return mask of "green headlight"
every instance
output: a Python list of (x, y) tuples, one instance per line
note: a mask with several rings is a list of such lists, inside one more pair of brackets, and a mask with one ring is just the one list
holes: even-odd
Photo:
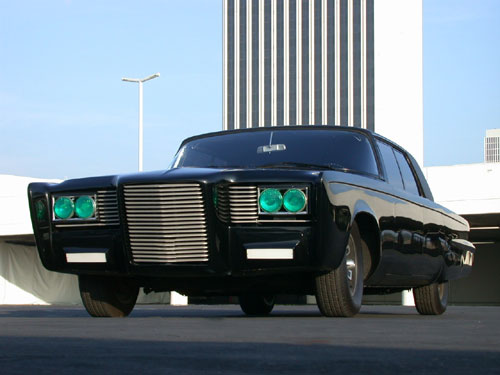
[(38, 221), (41, 222), (46, 221), (47, 219), (47, 207), (44, 201), (42, 200), (37, 200), (35, 204), (36, 216)]
[(272, 188), (265, 190), (261, 192), (259, 199), (259, 204), (262, 210), (266, 212), (272, 213), (278, 211), (282, 207), (283, 198), (279, 190)]
[(81, 196), (76, 200), (75, 205), (75, 210), (76, 214), (79, 218), (86, 219), (92, 217), (95, 213), (96, 209), (96, 205), (94, 200), (92, 197), (88, 196)]
[(306, 197), (303, 191), (296, 189), (290, 189), (284, 194), (283, 203), (284, 206), (287, 211), (295, 213), (301, 211), (305, 208), (306, 204)]
[(70, 198), (66, 197), (61, 197), (56, 200), (56, 201), (54, 205), (54, 212), (57, 218), (65, 220), (66, 219), (68, 219), (72, 217), (74, 213), (74, 204), (72, 200)]

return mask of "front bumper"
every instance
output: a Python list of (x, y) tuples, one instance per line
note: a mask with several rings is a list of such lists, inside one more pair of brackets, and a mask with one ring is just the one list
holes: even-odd
[[(332, 215), (333, 211), (318, 175), (304, 172), (290, 180), (295, 183), (276, 182), (276, 171), (268, 176), (272, 181), (263, 181), (260, 185), (307, 187), (309, 194), (307, 211), (304, 215), (272, 217), (248, 211), (248, 202), (257, 202), (257, 185), (240, 178), (236, 184), (234, 175), (221, 180), (197, 182), (187, 181), (129, 181), (125, 179), (98, 188), (105, 190), (106, 200), (114, 193), (116, 221), (99, 222), (95, 225), (63, 225), (50, 221), (45, 225), (38, 225), (34, 203), (43, 198), (51, 212), (52, 194), (70, 194), (60, 186), (37, 184), (29, 185), (30, 205), (36, 240), (42, 262), (48, 270), (76, 274), (117, 275), (139, 279), (145, 284), (152, 280), (172, 280), (176, 282), (212, 278), (247, 278), (294, 275), (323, 271), (335, 268), (342, 259), (347, 233), (335, 225)], [(183, 200), (172, 200), (172, 195), (188, 197)], [(217, 187), (219, 196), (216, 205), (213, 193)], [(85, 191), (96, 191), (96, 186), (89, 186)], [(238, 199), (235, 212), (232, 197)], [(205, 234), (195, 241), (199, 233)]]
[(111, 274), (131, 276), (173, 278), (211, 276), (250, 276), (258, 274), (277, 274), (291, 272), (311, 271), (315, 269), (313, 227), (306, 226), (258, 228), (254, 227), (233, 227), (221, 225), (211, 236), (207, 262), (194, 263), (142, 263), (134, 262), (130, 248), (122, 232), (122, 228), (93, 230), (67, 230), (53, 233), (51, 237), (39, 244), (40, 256), (45, 266), (54, 271), (78, 274)]

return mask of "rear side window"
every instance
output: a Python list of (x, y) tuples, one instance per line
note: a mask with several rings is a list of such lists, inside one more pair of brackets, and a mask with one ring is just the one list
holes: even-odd
[(391, 146), (381, 141), (377, 141), (378, 146), (384, 163), (387, 175), (388, 182), (393, 186), (397, 188), (404, 189), (404, 187), (401, 175), (397, 161)]
[(400, 169), (404, 184), (405, 190), (409, 192), (420, 196), (419, 191), (414, 175), (408, 162), (405, 156), (399, 150), (394, 150)]

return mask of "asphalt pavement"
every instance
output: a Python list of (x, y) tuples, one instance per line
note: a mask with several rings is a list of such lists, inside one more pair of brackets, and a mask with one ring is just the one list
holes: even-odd
[(353, 318), (323, 318), (315, 306), (277, 306), (269, 317), (245, 317), (237, 305), (229, 305), (173, 307), (166, 305), (139, 305), (128, 318), (90, 318), (82, 306), (0, 306), (0, 374), (45, 374), (52, 373), (92, 374), (307, 374), (500, 374), (500, 307), (450, 307), (443, 316), (419, 316), (414, 308), (398, 306), (363, 306), (360, 314)]

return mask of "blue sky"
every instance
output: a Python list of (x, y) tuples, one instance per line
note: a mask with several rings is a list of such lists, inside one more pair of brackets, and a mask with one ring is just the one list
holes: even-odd
[[(80, 0), (14, 1), (0, 0), (0, 129), (2, 142), (0, 149), (0, 173), (49, 178), (61, 178), (131, 172), (137, 169), (138, 84), (121, 82), (122, 77), (141, 78), (160, 71), (161, 77), (144, 84), (144, 170), (162, 169), (167, 166), (182, 139), (192, 135), (222, 129), (222, 0), (162, 1), (108, 1)], [(481, 162), (483, 157), (483, 139), (486, 129), (500, 127), (500, 56), (499, 41), (500, 1), (424, 0), (424, 162), (426, 166)]]
[(500, 32), (500, 0), (424, 0), (423, 15), (423, 31), (424, 41), (423, 52), (424, 74), (424, 166), (475, 163), (483, 161), (483, 144), (486, 129), (500, 128)]

